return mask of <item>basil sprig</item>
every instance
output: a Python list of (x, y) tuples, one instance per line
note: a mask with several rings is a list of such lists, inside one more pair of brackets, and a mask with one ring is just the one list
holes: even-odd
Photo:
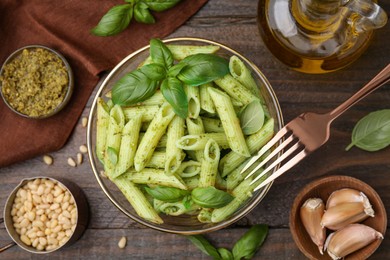
[(348, 150), (355, 145), (356, 146), (366, 151), (377, 151), (382, 149), (390, 145), (390, 109), (385, 109), (383, 110), (375, 111), (362, 118), (355, 126), (352, 133), (352, 141), (350, 145), (345, 149)]
[(128, 4), (117, 5), (111, 8), (101, 19), (96, 27), (91, 30), (94, 35), (101, 36), (110, 36), (115, 35), (121, 32), (126, 29), (129, 25), (133, 17), (134, 17), (136, 21), (140, 23), (151, 24), (155, 23), (155, 19), (150, 11), (160, 12), (171, 8), (182, 0), (124, 0)]
[(191, 55), (174, 65), (174, 59), (172, 54), (168, 47), (159, 39), (152, 39), (150, 42), (150, 54), (152, 63), (141, 67), (125, 75), (114, 84), (112, 91), (112, 101), (116, 104), (124, 106), (132, 105), (145, 100), (154, 94), (159, 86), (164, 97), (170, 104), (176, 114), (182, 118), (186, 118), (188, 114), (188, 103), (187, 96), (184, 89), (184, 84), (191, 86), (198, 86), (202, 84), (208, 83), (229, 73), (228, 61), (218, 56), (210, 54), (199, 54)]
[(231, 194), (228, 193), (221, 190), (219, 190), (212, 186), (208, 186), (210, 187), (199, 187), (194, 189), (191, 194), (193, 202), (202, 207), (207, 208), (219, 208), (224, 206), (231, 202), (234, 198)]
[(268, 233), (268, 226), (264, 224), (258, 224), (251, 227), (234, 245), (232, 251), (225, 248), (215, 248), (205, 237), (201, 235), (197, 235), (187, 236), (188, 239), (203, 252), (208, 255), (212, 257), (216, 260), (230, 260), (251, 259), (264, 242), (266, 237)]
[(146, 192), (154, 198), (165, 202), (175, 202), (179, 201), (189, 194), (189, 192), (185, 190), (183, 190), (176, 188), (170, 187), (158, 186), (154, 188), (144, 187), (146, 188), (144, 188)]

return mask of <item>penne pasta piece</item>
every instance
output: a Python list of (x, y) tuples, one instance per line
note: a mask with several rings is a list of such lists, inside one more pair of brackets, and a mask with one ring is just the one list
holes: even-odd
[(236, 55), (230, 57), (229, 62), (229, 66), (230, 74), (252, 93), (253, 94), (257, 97), (259, 98), (260, 96), (259, 89), (253, 77), (252, 76), (251, 72), (245, 65)]
[(142, 120), (142, 122), (145, 122), (152, 121), (158, 111), (159, 111), (160, 107), (157, 105), (153, 105), (151, 106), (135, 106), (127, 107), (123, 108), (123, 112), (127, 121), (139, 114), (141, 114), (143, 115)]
[(157, 211), (161, 212), (167, 214), (165, 215), (178, 216), (184, 214), (189, 214), (198, 209), (198, 207), (194, 204), (187, 208), (186, 207), (183, 201), (173, 202), (166, 202), (155, 199), (154, 206)]
[(133, 166), (135, 153), (137, 148), (138, 141), (139, 135), (142, 119), (142, 114), (139, 114), (131, 119), (124, 127), (122, 133), (122, 138), (118, 158), (118, 162), (115, 168), (115, 172), (112, 177), (115, 178), (119, 176), (123, 173), (128, 169)]
[(197, 86), (189, 86), (185, 85), (184, 88), (187, 95), (188, 103), (188, 117), (192, 118), (196, 118), (199, 116), (200, 110), (200, 98), (199, 87)]
[[(254, 134), (247, 137), (246, 142), (248, 146), (250, 153), (253, 154), (255, 153), (271, 139), (274, 134), (274, 119), (272, 118), (267, 120), (263, 126), (259, 131)], [(236, 153), (232, 151), (225, 155), (221, 160), (219, 165), (219, 169), (222, 177), (226, 176), (246, 160), (247, 158)]]
[[(205, 132), (204, 129), (203, 123), (200, 117), (196, 118), (188, 118), (187, 116), (186, 122), (188, 133), (188, 134), (193, 135), (198, 134), (202, 134)], [(203, 156), (203, 151), (195, 151), (195, 157), (197, 158), (192, 158), (200, 161), (202, 161), (201, 160)]]
[(183, 159), (182, 154), (182, 149), (176, 146), (176, 142), (184, 135), (184, 127), (185, 123), (184, 119), (176, 115), (170, 123), (168, 127), (167, 134), (166, 154), (165, 171), (166, 174), (171, 175), (175, 173), (178, 169)]
[(204, 126), (205, 132), (210, 133), (208, 132), (224, 133), (224, 128), (223, 130), (222, 122), (218, 119), (205, 117), (201, 117), (202, 121)]
[(222, 190), (227, 190), (227, 181), (221, 177), (219, 173), (217, 173), (215, 185), (216, 188)]
[(186, 135), (182, 137), (176, 142), (176, 146), (184, 150), (202, 150), (205, 148), (206, 144), (210, 138), (216, 141), (219, 146), (223, 149), (225, 149), (229, 148), (229, 144), (227, 139), (225, 133), (204, 133), (206, 134), (190, 135)]
[(243, 105), (247, 105), (248, 104), (254, 100), (259, 99), (253, 94), (252, 94), (250, 90), (249, 90), (245, 87), (238, 81), (229, 74), (228, 74), (221, 78), (214, 81), (217, 85), (234, 99), (243, 103)]
[(202, 159), (201, 171), (200, 174), (198, 187), (202, 187), (215, 186), (216, 179), (218, 174), (218, 165), (220, 157), (220, 150), (218, 145), (215, 140), (211, 139), (209, 139), (205, 147), (204, 151), (204, 155)]
[(215, 114), (216, 112), (214, 104), (208, 92), (208, 88), (213, 86), (213, 84), (211, 83), (209, 83), (199, 86), (200, 102), (200, 108), (211, 114)]
[(156, 211), (154, 209), (142, 192), (135, 184), (125, 178), (121, 176), (117, 178), (112, 180), (114, 183), (124, 195), (139, 216), (151, 222), (159, 224), (163, 224), (163, 221)]
[(177, 172), (176, 172), (179, 176), (183, 178), (187, 178), (195, 176), (199, 174), (201, 169), (201, 163), (197, 161), (189, 160), (191, 161), (186, 161), (182, 162)]
[[(167, 140), (167, 136), (165, 133), (160, 139), (158, 143), (156, 148), (165, 148), (166, 146)], [(139, 135), (138, 144), (140, 143), (145, 134), (145, 132), (141, 132)]]
[(119, 105), (116, 105), (111, 109), (107, 134), (106, 145), (104, 157), (104, 167), (107, 175), (111, 178), (113, 178), (115, 167), (116, 166), (121, 142), (121, 136), (124, 126), (125, 122), (125, 118), (122, 109)]
[(198, 187), (199, 181), (199, 176), (192, 176), (194, 177), (184, 178), (183, 179), (183, 180), (188, 189), (188, 190), (192, 191), (194, 189)]
[(145, 168), (141, 171), (130, 170), (123, 174), (122, 176), (131, 181), (137, 184), (147, 184), (164, 186), (173, 187), (181, 189), (188, 190), (183, 180), (179, 176), (173, 175), (168, 176), (163, 172), (165, 170), (148, 168)]
[(208, 90), (215, 105), (217, 111), (222, 123), (230, 148), (235, 152), (245, 157), (249, 157), (250, 153), (243, 134), (238, 117), (237, 117), (232, 104), (229, 96), (223, 92), (214, 88), (209, 88)]
[(202, 208), (202, 209), (199, 213), (197, 217), (197, 219), (200, 221), (198, 222), (205, 223), (212, 223), (211, 218), (213, 209), (209, 208)]
[(141, 171), (146, 165), (149, 161), (160, 139), (165, 132), (169, 124), (172, 120), (175, 114), (172, 108), (168, 103), (164, 103), (156, 114), (151, 123), (148, 129), (142, 139), (136, 152), (134, 160), (134, 166), (137, 171)]
[(99, 160), (103, 163), (104, 163), (104, 157), (106, 146), (107, 133), (108, 129), (109, 121), (109, 109), (103, 99), (99, 97), (97, 100), (97, 121), (96, 126), (97, 124), (96, 133), (96, 154)]
[(154, 151), (154, 152), (150, 160), (146, 165), (147, 168), (155, 168), (164, 169), (165, 167), (166, 156), (166, 152), (164, 151)]
[(201, 46), (193, 45), (179, 45), (167, 44), (168, 49), (171, 51), (174, 59), (179, 61), (183, 59), (188, 56), (200, 53), (215, 53), (219, 50), (219, 46), (213, 45), (205, 45)]
[(137, 105), (148, 106), (154, 106), (156, 105), (161, 106), (165, 101), (165, 99), (162, 94), (160, 90), (157, 90), (152, 96), (147, 99), (143, 101), (139, 104)]

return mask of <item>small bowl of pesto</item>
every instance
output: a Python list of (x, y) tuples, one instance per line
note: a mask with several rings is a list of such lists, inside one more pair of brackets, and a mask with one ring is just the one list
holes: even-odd
[(69, 101), (73, 91), (73, 74), (70, 65), (62, 55), (53, 49), (39, 45), (30, 45), (21, 48), (12, 53), (3, 64), (0, 71), (0, 93), (6, 105), (13, 111), (19, 115), (29, 118), (40, 119), (46, 118), (57, 114)]

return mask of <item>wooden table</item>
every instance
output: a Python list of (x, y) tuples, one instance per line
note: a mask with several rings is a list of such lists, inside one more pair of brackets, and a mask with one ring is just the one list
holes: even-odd
[[(333, 108), (349, 97), (390, 61), (390, 25), (378, 30), (371, 45), (365, 54), (351, 66), (338, 72), (322, 75), (308, 75), (289, 70), (272, 56), (263, 43), (259, 35), (256, 23), (257, 1), (233, 0), (210, 0), (196, 15), (169, 37), (190, 36), (202, 37), (224, 43), (237, 50), (250, 59), (261, 69), (268, 78), (278, 97), (282, 108), (285, 123), (305, 111), (325, 112)], [(305, 258), (295, 245), (289, 230), (289, 212), (295, 196), (308, 183), (320, 177), (339, 174), (356, 177), (374, 187), (381, 197), (387, 209), (390, 209), (390, 148), (374, 153), (370, 153), (354, 148), (347, 152), (343, 149), (349, 144), (352, 128), (358, 120), (370, 112), (381, 109), (390, 108), (390, 86), (387, 85), (366, 98), (333, 123), (330, 141), (304, 161), (276, 181), (264, 200), (251, 213), (234, 225), (206, 236), (216, 246), (229, 248), (252, 224), (265, 223), (271, 227), (266, 242), (256, 255), (257, 259), (301, 259)], [(22, 178), (42, 175), (54, 177), (65, 177), (79, 184), (86, 194), (89, 202), (91, 215), (88, 228), (79, 241), (70, 247), (44, 257), (30, 254), (15, 246), (0, 254), (0, 259), (50, 258), (105, 259), (115, 258), (132, 259), (209, 259), (184, 237), (155, 231), (139, 225), (122, 214), (103, 194), (93, 174), (86, 156), (83, 164), (75, 168), (68, 166), (66, 159), (71, 156), (75, 157), (80, 145), (86, 143), (86, 128), (82, 128), (80, 120), (64, 148), (52, 154), (54, 161), (53, 166), (46, 166), (39, 157), (0, 169), (0, 211), (2, 213), (7, 196)], [(371, 259), (390, 259), (390, 232), (388, 228), (384, 241)], [(3, 224), (0, 224), (0, 245), (6, 245), (10, 240)], [(125, 249), (119, 249), (117, 243), (121, 236), (127, 236), (128, 242)], [(379, 1), (383, 8), (390, 13), (390, 1)], [(83, 112), (83, 117), (89, 114), (91, 99)]]

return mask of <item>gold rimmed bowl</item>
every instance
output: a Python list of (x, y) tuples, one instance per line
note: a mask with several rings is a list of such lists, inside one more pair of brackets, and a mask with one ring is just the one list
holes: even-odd
[[(97, 111), (97, 100), (101, 98), (105, 99), (106, 94), (109, 93), (115, 83), (127, 73), (137, 68), (149, 55), (149, 45), (136, 51), (125, 58), (115, 67), (105, 79), (100, 86), (93, 101), (90, 113), (87, 134), (87, 141), (90, 161), (93, 172), (104, 193), (115, 206), (122, 212), (133, 220), (146, 226), (161, 231), (185, 235), (205, 233), (223, 228), (235, 222), (250, 212), (264, 197), (270, 188), (271, 184), (259, 191), (255, 192), (253, 196), (247, 201), (233, 214), (227, 219), (219, 223), (200, 223), (196, 216), (186, 215), (176, 216), (160, 215), (164, 222), (163, 224), (156, 224), (143, 219), (139, 217), (126, 199), (115, 185), (101, 174), (105, 169), (96, 154), (96, 133)], [(275, 94), (270, 84), (264, 75), (252, 62), (236, 51), (223, 44), (205, 39), (195, 38), (175, 38), (162, 41), (167, 44), (184, 45), (213, 45), (221, 47), (216, 54), (227, 59), (234, 55), (241, 59), (251, 72), (258, 86), (260, 86), (259, 90), (264, 99), (270, 114), (275, 120), (274, 130), (277, 131), (282, 127), (283, 121), (280, 107)]]

